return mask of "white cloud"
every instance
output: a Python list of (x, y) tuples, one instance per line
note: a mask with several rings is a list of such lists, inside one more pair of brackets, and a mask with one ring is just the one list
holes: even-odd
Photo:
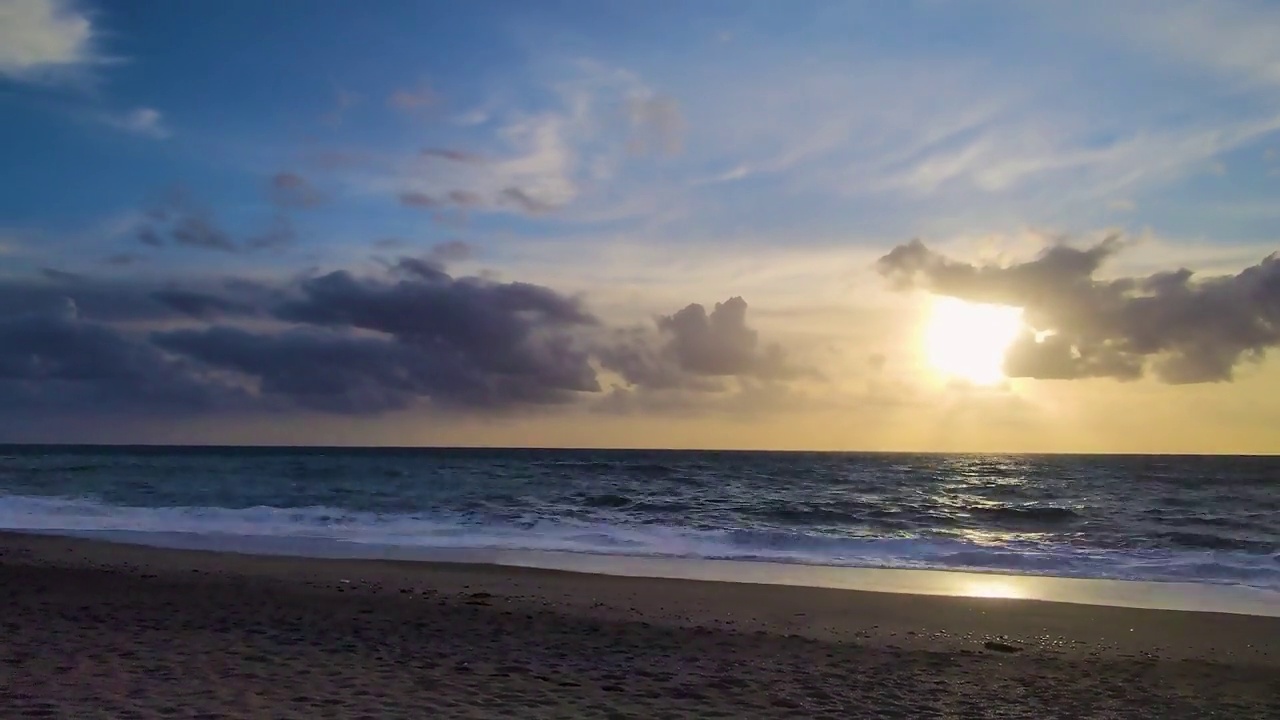
[(1081, 22), (1096, 32), (1113, 37), (1127, 47), (1140, 49), (1152, 55), (1196, 69), (1204, 69), (1229, 79), (1275, 87), (1280, 82), (1280, 6), (1259, 0), (1119, 0), (1103, 3), (1071, 3), (1060, 6), (1066, 12), (1054, 13), (1056, 21)]
[(141, 136), (157, 139), (163, 139), (168, 137), (172, 134), (164, 122), (162, 113), (153, 108), (141, 107), (122, 115), (111, 115), (103, 116), (103, 121), (107, 124), (118, 129)]
[(0, 0), (0, 76), (23, 82), (52, 82), (65, 79), (87, 66), (101, 60), (94, 51), (94, 32), (90, 18), (76, 10), (68, 0)]
[[(628, 162), (641, 162), (679, 153), (684, 128), (678, 101), (655, 91), (634, 74), (588, 61), (567, 63), (567, 72), (544, 84), (544, 101), (534, 106), (515, 108), (492, 100), (461, 116), (447, 118), (450, 123), (468, 125), (489, 137), (479, 153), (471, 148), (435, 147), (406, 149), (400, 158), (387, 157), (365, 173), (351, 173), (342, 178), (355, 192), (398, 195), (405, 205), (425, 209), (440, 217), (473, 212), (511, 212), (537, 215), (554, 213), (557, 219), (591, 222), (661, 214), (651, 188), (622, 187), (617, 183)], [(663, 201), (668, 211), (677, 203)]]
[(481, 107), (469, 110), (454, 117), (452, 121), (461, 126), (472, 126), (484, 124), (490, 120), (490, 111), (485, 108)]
[(1072, 131), (1048, 117), (1025, 121), (1016, 127), (995, 127), (969, 143), (947, 151), (927, 154), (879, 179), (871, 188), (904, 190), (923, 195), (940, 190), (946, 184), (965, 186), (987, 193), (1014, 191), (1022, 183), (1034, 179), (1040, 189), (1054, 188), (1054, 202), (1086, 200), (1111, 196), (1134, 187), (1158, 185), (1198, 170), (1217, 175), (1225, 174), (1226, 166), (1216, 157), (1280, 130), (1280, 115), (1234, 122), (1149, 131), (1134, 129), (1104, 147), (1089, 143), (1087, 136), (1097, 128), (1083, 127)]

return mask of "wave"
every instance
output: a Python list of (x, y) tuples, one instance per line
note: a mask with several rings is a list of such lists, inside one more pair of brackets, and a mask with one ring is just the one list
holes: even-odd
[(626, 496), (614, 494), (601, 494), (599, 495), (591, 495), (583, 497), (580, 501), (581, 505), (588, 507), (619, 508), (634, 504), (632, 500)]
[(638, 463), (625, 460), (609, 461), (602, 460), (580, 461), (568, 461), (563, 460), (559, 461), (533, 463), (534, 465), (554, 468), (561, 471), (607, 471), (613, 474), (626, 475), (636, 475), (654, 477), (663, 477), (676, 474), (677, 468), (659, 463)]
[(1068, 508), (1048, 506), (997, 506), (993, 507), (973, 507), (966, 510), (972, 514), (985, 516), (999, 520), (1028, 521), (1046, 523), (1056, 523), (1069, 522), (1082, 518), (1078, 513)]
[(210, 548), (227, 547), (225, 540), (262, 541), (253, 546), (270, 553), (286, 543), (291, 553), (324, 555), (338, 545), (349, 555), (359, 556), (361, 548), (389, 547), (428, 551), (438, 549), (547, 551), (658, 557), (749, 560), (831, 566), (966, 570), (1096, 578), (1236, 584), (1280, 590), (1280, 555), (1235, 549), (1139, 550), (1103, 550), (1062, 544), (1029, 542), (981, 543), (958, 538), (850, 536), (767, 528), (700, 529), (652, 524), (625, 525), (583, 521), (565, 517), (532, 517), (502, 522), (460, 513), (379, 514), (326, 507), (256, 507), (237, 509), (210, 507), (176, 507), (154, 508), (111, 505), (88, 499), (0, 495), (0, 528), (51, 533), (125, 533), (138, 540), (175, 534), (202, 541)]
[(1158, 532), (1159, 538), (1184, 547), (1215, 550), (1238, 550), (1259, 553), (1271, 552), (1276, 550), (1275, 545), (1270, 543), (1227, 536), (1181, 531)]

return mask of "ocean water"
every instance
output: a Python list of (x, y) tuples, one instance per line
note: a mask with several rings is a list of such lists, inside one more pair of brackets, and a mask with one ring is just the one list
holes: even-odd
[(359, 555), (362, 548), (520, 550), (673, 558), (737, 559), (828, 566), (964, 570), (1074, 577), (1229, 584), (1280, 590), (1280, 458), (1248, 457), (955, 455), (633, 451), (51, 447), (0, 446), (0, 528), (73, 534), (126, 532), (135, 537), (184, 537), (187, 545), (288, 547), (291, 552)]

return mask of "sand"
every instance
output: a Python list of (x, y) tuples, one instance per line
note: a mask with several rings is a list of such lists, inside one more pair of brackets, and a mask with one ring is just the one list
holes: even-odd
[(0, 718), (913, 718), (1280, 718), (1280, 618), (1095, 607), (1021, 600), (951, 598), (761, 585), (617, 577), (477, 565), (310, 560), (156, 549), (60, 538), (0, 533)]

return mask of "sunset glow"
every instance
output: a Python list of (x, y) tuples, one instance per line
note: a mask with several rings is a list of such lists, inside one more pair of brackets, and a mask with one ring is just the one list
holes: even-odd
[(966, 302), (951, 297), (935, 297), (923, 340), (926, 356), (931, 367), (946, 378), (960, 380), (979, 385), (994, 385), (1006, 379), (1003, 369), (1005, 355), (1022, 328), (1022, 311), (1014, 307)]

